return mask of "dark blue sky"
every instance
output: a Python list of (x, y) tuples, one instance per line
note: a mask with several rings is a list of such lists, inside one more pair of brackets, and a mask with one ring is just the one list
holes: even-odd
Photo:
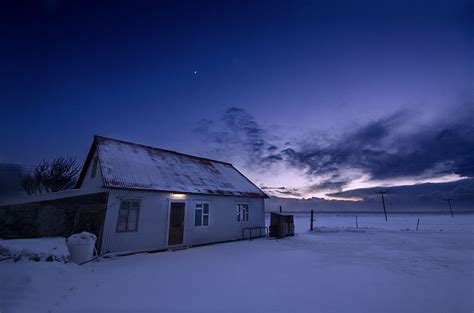
[[(1, 7), (0, 92), (1, 115), (0, 162), (32, 165), (44, 158), (71, 155), (83, 160), (94, 133), (186, 152), (207, 155), (235, 162), (258, 183), (297, 189), (306, 196), (316, 191), (368, 185), (378, 182), (412, 182), (430, 178), (470, 176), (465, 164), (472, 167), (471, 130), (465, 120), (472, 112), (473, 65), (473, 6), (471, 1), (325, 1), (273, 1), (157, 2), (33, 1), (21, 4), (11, 1)], [(443, 150), (442, 158), (396, 171), (390, 175), (379, 175), (378, 171), (386, 172), (379, 162), (409, 162), (405, 159), (373, 159), (373, 155), (354, 161), (354, 156), (368, 149), (400, 157), (407, 147), (392, 147), (401, 138), (408, 141), (417, 158), (440, 147), (422, 136), (427, 133), (433, 141), (443, 129), (454, 131), (456, 136), (441, 146), (463, 145), (464, 149), (451, 154)], [(360, 144), (341, 151), (334, 149), (354, 136), (361, 140)], [(387, 135), (375, 139), (364, 133), (374, 125), (381, 126), (374, 133)], [(330, 158), (330, 164), (320, 161)]]

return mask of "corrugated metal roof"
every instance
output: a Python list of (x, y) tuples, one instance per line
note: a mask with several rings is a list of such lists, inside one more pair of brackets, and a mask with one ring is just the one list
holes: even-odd
[(218, 161), (147, 146), (104, 137), (96, 136), (94, 142), (95, 147), (98, 151), (99, 161), (105, 187), (118, 188), (165, 191), (174, 192), (252, 197), (267, 197), (267, 195), (230, 164)]

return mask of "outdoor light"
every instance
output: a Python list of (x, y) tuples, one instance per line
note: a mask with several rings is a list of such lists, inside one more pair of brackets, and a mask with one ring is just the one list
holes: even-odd
[(175, 193), (171, 193), (171, 198), (173, 199), (182, 200), (186, 199), (186, 194)]

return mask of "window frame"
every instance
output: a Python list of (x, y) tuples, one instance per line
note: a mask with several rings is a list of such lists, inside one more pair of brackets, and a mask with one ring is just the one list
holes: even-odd
[(97, 174), (97, 171), (99, 160), (98, 156), (97, 156), (93, 159), (91, 171), (90, 178), (91, 179), (95, 178)]
[[(139, 221), (141, 206), (141, 199), (132, 199), (126, 198), (128, 199), (121, 199), (119, 205), (117, 219), (116, 229), (116, 233), (121, 233), (138, 232), (139, 226)], [(121, 213), (122, 207), (122, 203), (124, 202), (129, 202), (129, 207), (128, 205), (127, 212), (125, 226), (125, 230), (121, 230), (119, 229), (119, 225), (121, 217)], [(131, 230), (129, 229), (129, 225), (128, 223), (131, 209), (136, 211), (136, 218), (135, 229)], [(135, 203), (133, 202), (138, 203), (138, 208), (132, 208), (132, 203)]]
[[(210, 212), (211, 210), (209, 201), (196, 201), (194, 204), (194, 227), (208, 227), (210, 224)], [(201, 211), (200, 224), (198, 225), (196, 225), (196, 212), (199, 210)], [(208, 208), (208, 212), (206, 215), (204, 212), (204, 204), (207, 204)], [(204, 225), (204, 216), (207, 216), (207, 225)], [(202, 207), (199, 209), (196, 206), (200, 204)]]
[[(249, 211), (250, 206), (249, 203), (245, 202), (237, 202), (236, 205), (237, 212), (236, 218), (237, 216), (237, 222), (239, 223), (248, 222), (250, 218), (249, 213), (250, 209)], [(247, 210), (239, 210), (243, 207), (247, 208), (245, 209)], [(243, 215), (244, 219), (242, 219), (242, 217)]]

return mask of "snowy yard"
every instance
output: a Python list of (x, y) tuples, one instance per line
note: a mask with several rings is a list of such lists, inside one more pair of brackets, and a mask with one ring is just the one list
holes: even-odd
[[(104, 260), (81, 266), (56, 262), (6, 261), (0, 262), (0, 312), (138, 312), (378, 312), (472, 312), (474, 308), (474, 215), (451, 216), (389, 216), (388, 224), (381, 216), (358, 216), (359, 229), (355, 228), (355, 216), (316, 216), (317, 231), (307, 232), (309, 224), (308, 215), (296, 215), (297, 236), (281, 240), (261, 239), (209, 245), (180, 251), (136, 255)], [(421, 217), (420, 230), (415, 232), (417, 217)]]

